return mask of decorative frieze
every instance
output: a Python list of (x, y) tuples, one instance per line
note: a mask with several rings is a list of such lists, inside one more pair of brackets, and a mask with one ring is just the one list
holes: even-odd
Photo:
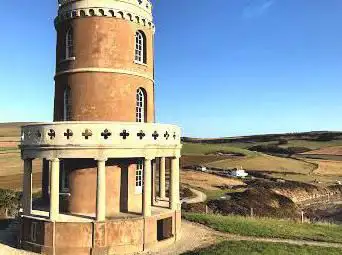
[(152, 10), (152, 4), (147, 0), (124, 0), (120, 1), (116, 0), (104, 0), (100, 1), (96, 0), (87, 0), (89, 1), (81, 0), (61, 0), (59, 3), (59, 9), (58, 14), (55, 20), (55, 26), (64, 21), (70, 19), (95, 16), (113, 18), (117, 18), (127, 20), (141, 25), (150, 28), (154, 30), (155, 28), (153, 23)]

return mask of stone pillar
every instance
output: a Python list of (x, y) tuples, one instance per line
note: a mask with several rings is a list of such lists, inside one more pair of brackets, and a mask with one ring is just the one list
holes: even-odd
[(159, 183), (159, 195), (162, 200), (164, 200), (166, 197), (165, 174), (166, 176), (166, 162), (165, 157), (161, 157), (163, 158), (160, 158), (160, 162)]
[(96, 209), (96, 220), (99, 221), (105, 221), (106, 219), (106, 168), (105, 163), (106, 165), (106, 159), (101, 159), (96, 161), (98, 166), (97, 169), (97, 188)]
[(179, 175), (179, 157), (175, 157), (171, 159), (171, 165), (170, 184), (170, 209), (174, 210), (178, 210), (179, 208), (180, 199), (179, 182), (180, 182)]
[(50, 178), (51, 182), (50, 187), (50, 221), (54, 221), (58, 219), (59, 211), (59, 190), (60, 190), (59, 186), (60, 180), (59, 182), (60, 170), (60, 160), (57, 158), (51, 160), (51, 168), (50, 173), (51, 177)]
[(32, 159), (25, 159), (24, 162), (24, 168), (23, 187), (23, 214), (26, 215), (31, 215), (32, 211)]
[(143, 189), (143, 207), (142, 205), (143, 211), (143, 215), (144, 217), (151, 216), (151, 178), (152, 180), (151, 171), (151, 164), (152, 160), (148, 158), (145, 158), (144, 163), (144, 167), (143, 176), (144, 180)]

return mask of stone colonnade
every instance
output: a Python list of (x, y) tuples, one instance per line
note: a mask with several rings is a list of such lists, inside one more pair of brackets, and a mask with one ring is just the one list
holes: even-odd
[[(103, 158), (101, 159), (97, 159), (97, 183), (96, 216), (96, 220), (101, 222), (106, 220), (106, 163), (107, 159)], [(50, 169), (50, 220), (54, 221), (58, 220), (59, 212), (59, 196), (60, 160), (57, 158), (53, 159), (49, 159), (51, 168)], [(152, 160), (155, 158), (144, 158), (144, 174), (143, 172), (144, 179), (143, 186), (142, 213), (144, 217), (152, 216), (152, 191), (154, 183), (152, 185)], [(169, 197), (169, 208), (172, 210), (178, 210), (180, 202), (179, 189), (179, 157), (172, 157), (171, 160)], [(23, 197), (23, 215), (32, 215), (32, 159), (25, 159), (24, 162)], [(166, 168), (166, 157), (161, 157), (159, 166), (159, 195), (163, 201), (166, 197), (166, 182), (165, 178)]]

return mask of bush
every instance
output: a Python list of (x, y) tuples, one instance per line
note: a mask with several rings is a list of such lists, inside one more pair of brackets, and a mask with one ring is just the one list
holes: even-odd
[(278, 146), (278, 145), (273, 144), (270, 144), (266, 145), (258, 145), (250, 147), (248, 150), (253, 151), (255, 151), (270, 154), (277, 154), (292, 155), (305, 152), (310, 151), (310, 149), (305, 147), (293, 147), (283, 148)]
[(284, 145), (288, 144), (288, 140), (284, 139), (283, 140), (282, 138), (278, 140), (278, 145)]
[(327, 141), (331, 141), (336, 139), (337, 134), (331, 133), (324, 133), (322, 134), (321, 134), (314, 140), (319, 141), (323, 141), (321, 142)]
[(286, 197), (276, 193), (269, 189), (260, 187), (258, 188), (252, 188), (240, 193), (232, 193), (229, 200), (212, 200), (208, 202), (209, 208), (215, 213), (224, 215), (228, 215), (232, 214), (246, 216), (250, 215), (252, 207), (254, 211), (254, 215), (261, 217), (286, 218), (291, 218), (295, 219), (299, 217), (299, 212), (297, 207), (290, 199)]
[(6, 218), (9, 217), (13, 217), (17, 215), (19, 211), (20, 205), (21, 193), (19, 192), (15, 192), (11, 190), (8, 190), (0, 189), (0, 209), (2, 210), (3, 214), (2, 216)]

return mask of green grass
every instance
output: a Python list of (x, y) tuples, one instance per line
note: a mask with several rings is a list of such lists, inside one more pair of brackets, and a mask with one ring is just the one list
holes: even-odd
[(233, 189), (215, 190), (202, 190), (207, 196), (207, 200), (213, 200), (218, 199), (224, 196), (226, 196), (226, 194), (239, 193), (240, 193), (246, 190), (242, 188), (243, 189)]
[(279, 146), (284, 148), (293, 147), (305, 147), (314, 150), (327, 147), (338, 146), (342, 146), (342, 140), (323, 141), (317, 141), (299, 140), (290, 140), (289, 139), (288, 144)]
[[(200, 153), (203, 154), (214, 151), (222, 150), (230, 152), (244, 152), (248, 154), (248, 148), (258, 145), (278, 144), (278, 139), (273, 141), (265, 142), (240, 142), (220, 143), (216, 144), (202, 143), (203, 144), (197, 143), (186, 143), (183, 149), (183, 153), (188, 154)], [(322, 141), (317, 141), (303, 140), (297, 139), (299, 140), (288, 140), (288, 144), (278, 146), (283, 148), (294, 147), (305, 147), (314, 150), (327, 147), (338, 146), (342, 146), (342, 140)]]
[(306, 223), (304, 224), (296, 223), (292, 221), (261, 218), (249, 218), (238, 216), (225, 216), (187, 213), (183, 216), (188, 220), (200, 223), (222, 232), (232, 233), (237, 235), (248, 236), (272, 238), (294, 239), (298, 240), (319, 241), (342, 243), (342, 225), (326, 224), (312, 224)]
[(265, 255), (323, 255), (338, 255), (342, 253), (342, 249), (336, 248), (319, 247), (311, 246), (301, 246), (288, 244), (278, 243), (268, 243), (248, 241), (225, 241), (218, 244), (201, 250), (185, 253), (183, 255), (200, 255), (204, 254), (209, 255), (213, 254), (218, 255), (256, 255), (260, 254)]
[(250, 156), (257, 155), (257, 153), (256, 152), (252, 152), (247, 150), (236, 147), (230, 146), (230, 144), (210, 144), (190, 143), (186, 143), (184, 144), (183, 145), (182, 154), (185, 155), (202, 155), (214, 153), (219, 151), (227, 153), (240, 153), (246, 156)]

